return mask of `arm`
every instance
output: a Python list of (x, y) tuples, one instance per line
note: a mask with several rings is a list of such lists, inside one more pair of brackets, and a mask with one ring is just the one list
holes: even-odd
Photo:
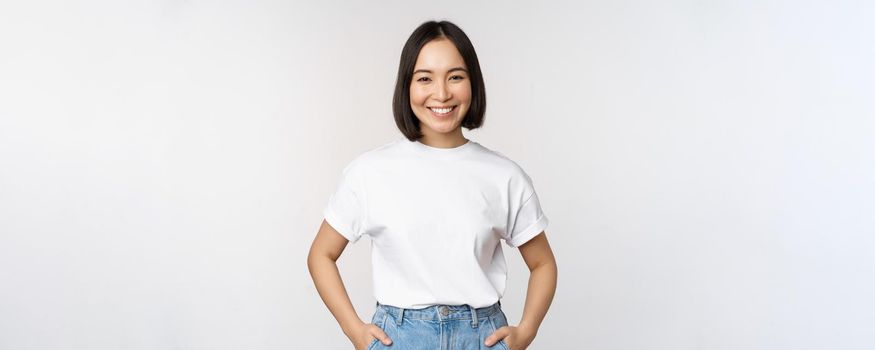
[(486, 345), (491, 346), (503, 338), (506, 344), (514, 350), (526, 349), (534, 339), (552, 301), (556, 289), (558, 270), (552, 250), (546, 237), (546, 233), (542, 231), (539, 235), (519, 247), (520, 252), (530, 271), (527, 293), (522, 319), (517, 327), (504, 326), (498, 329), (486, 339)]
[(347, 336), (357, 349), (364, 349), (375, 337), (387, 345), (391, 342), (384, 332), (375, 325), (364, 323), (358, 316), (349, 298), (337, 267), (336, 262), (347, 245), (349, 241), (323, 220), (318, 233), (310, 249), (307, 262), (309, 271), (320, 296)]

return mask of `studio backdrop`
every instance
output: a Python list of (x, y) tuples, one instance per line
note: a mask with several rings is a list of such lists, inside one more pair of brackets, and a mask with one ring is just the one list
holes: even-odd
[[(555, 299), (530, 349), (801, 350), (875, 348), (875, 156), (875, 6), (866, 1), (465, 1), (429, 2), (204, 1), (6, 1), (0, 4), (0, 349), (136, 350), (141, 349), (353, 349), (319, 297), (307, 270), (306, 256), (343, 167), (360, 153), (401, 136), (392, 119), (391, 100), (400, 52), (409, 32), (426, 20), (450, 20), (466, 31), (476, 48), (485, 79), (488, 102), (484, 126), (464, 135), (517, 161), (531, 176), (550, 225), (546, 232), (557, 257), (559, 276)], [(371, 281), (370, 240), (348, 246), (338, 265), (359, 316), (367, 322), (375, 306)], [(502, 305), (512, 326), (521, 318), (528, 273), (518, 251), (502, 244), (510, 271)]]

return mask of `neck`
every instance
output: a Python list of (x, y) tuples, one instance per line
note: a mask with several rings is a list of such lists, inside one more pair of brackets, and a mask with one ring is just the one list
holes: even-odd
[(443, 148), (454, 148), (463, 145), (469, 141), (462, 135), (461, 129), (457, 129), (458, 132), (456, 132), (449, 134), (436, 134), (424, 133), (423, 137), (419, 139), (419, 142), (432, 147)]

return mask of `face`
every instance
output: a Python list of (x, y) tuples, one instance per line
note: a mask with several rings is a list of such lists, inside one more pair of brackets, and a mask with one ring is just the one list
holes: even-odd
[(443, 137), (457, 133), (461, 134), (460, 125), (469, 108), (471, 100), (471, 85), (467, 68), (461, 55), (453, 43), (445, 38), (430, 41), (422, 47), (414, 67), (414, 72), (410, 87), (410, 98), (411, 108), (420, 122), (421, 131), (428, 137)]

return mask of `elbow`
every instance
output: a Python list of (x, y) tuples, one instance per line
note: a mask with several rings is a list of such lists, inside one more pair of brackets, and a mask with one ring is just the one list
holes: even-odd
[(321, 253), (312, 246), (307, 256), (307, 264), (308, 270), (312, 271), (325, 259), (325, 255)]
[(323, 265), (324, 263), (328, 263), (335, 264), (338, 257), (333, 255), (329, 252), (317, 250), (312, 246), (307, 256), (307, 265), (309, 270), (312, 271), (319, 266)]
[(555, 260), (551, 259), (547, 259), (539, 263), (532, 267), (530, 272), (534, 273), (535, 271), (540, 272), (549, 273), (553, 275), (558, 275), (558, 267)]
[(311, 249), (307, 256), (307, 258), (306, 262), (308, 270), (312, 273), (315, 265), (315, 256), (313, 250)]

